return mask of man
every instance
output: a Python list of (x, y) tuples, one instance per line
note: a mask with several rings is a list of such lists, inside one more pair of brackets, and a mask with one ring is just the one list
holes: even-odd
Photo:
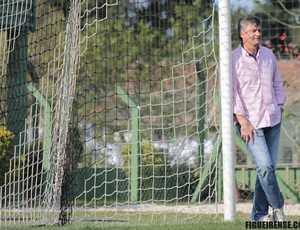
[(272, 51), (265, 47), (260, 46), (261, 36), (261, 22), (259, 18), (254, 16), (243, 16), (238, 23), (238, 34), (241, 42), (237, 48), (232, 52), (233, 104), (233, 110), (235, 123), (241, 136), (244, 140), (256, 166), (257, 175), (254, 193), (253, 206), (251, 217), (253, 221), (270, 221), (269, 207), (273, 208), (273, 221), (284, 221), (285, 217), (283, 208), (284, 204), (284, 199), (279, 188), (275, 172), (277, 162), (280, 136), (280, 130), (283, 106), (286, 99), (280, 74), (278, 68), (276, 58)]

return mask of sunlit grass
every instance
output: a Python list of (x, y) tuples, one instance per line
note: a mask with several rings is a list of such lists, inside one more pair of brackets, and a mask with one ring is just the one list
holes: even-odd
[[(229, 230), (236, 230), (245, 229), (245, 224), (250, 218), (249, 214), (237, 213), (236, 218), (231, 221), (224, 221), (222, 214), (213, 217), (210, 215), (206, 215), (196, 216), (191, 219), (183, 221), (175, 221), (177, 214), (169, 215), (165, 215), (165, 218), (163, 220), (165, 223), (161, 222), (162, 218), (158, 218), (158, 215), (155, 215), (155, 221), (150, 219), (154, 217), (148, 214), (148, 217), (146, 214), (141, 217), (145, 220), (142, 222), (138, 223), (136, 218), (140, 218), (140, 215), (137, 213), (131, 215), (130, 218), (125, 219), (121, 220), (123, 218), (115, 219), (116, 220), (110, 219), (100, 219), (104, 216), (98, 215), (99, 219), (91, 219), (84, 221), (72, 221), (67, 224), (63, 226), (59, 225), (49, 226), (40, 226), (32, 225), (34, 226), (12, 227), (3, 227), (0, 229), (12, 229), (21, 230), (38, 229), (53, 230), (57, 229), (66, 230), (101, 229), (118, 230), (122, 229), (143, 230), (191, 230), (208, 229), (212, 230), (216, 229)], [(297, 216), (288, 216), (286, 220), (293, 221), (300, 221), (300, 218)], [(180, 218), (184, 219), (185, 216), (181, 216)], [(148, 223), (147, 218), (149, 218)]]

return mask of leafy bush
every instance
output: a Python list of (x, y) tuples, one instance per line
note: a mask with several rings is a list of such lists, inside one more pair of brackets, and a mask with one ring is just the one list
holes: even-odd
[[(161, 167), (160, 167), (163, 163), (163, 155), (159, 153), (159, 150), (155, 148), (150, 144), (152, 143), (144, 142), (146, 143), (142, 143), (139, 156), (139, 160), (140, 164), (139, 167), (141, 175), (144, 178), (150, 177), (154, 175), (154, 174), (158, 174), (161, 169)], [(124, 160), (124, 164), (126, 173), (129, 174), (130, 166), (131, 154), (131, 144), (126, 144), (122, 150), (121, 149), (121, 154)]]
[(8, 171), (9, 167), (9, 161), (13, 154), (13, 147), (12, 143), (14, 136), (12, 133), (3, 127), (0, 127), (0, 160), (1, 164), (0, 171), (0, 185), (4, 184), (5, 177), (5, 173)]
[[(139, 182), (142, 189), (140, 192), (140, 199), (149, 199), (152, 195), (153, 186), (155, 181), (155, 177), (161, 176), (164, 169), (164, 163), (163, 154), (159, 153), (159, 150), (153, 147), (150, 143), (146, 142), (142, 143), (139, 154), (139, 163), (138, 167), (140, 179)], [(131, 149), (132, 144), (126, 144), (121, 151), (121, 155), (123, 156), (124, 162), (124, 169), (126, 174), (129, 175), (131, 163), (130, 164), (132, 154)]]
[[(190, 193), (189, 192), (194, 190), (196, 186), (196, 179), (199, 178), (190, 172), (194, 170), (189, 165), (185, 164), (181, 164), (172, 166), (168, 164), (166, 164), (164, 154), (160, 152), (160, 150), (153, 147), (151, 143), (147, 142), (142, 144), (139, 153), (139, 163), (138, 167), (139, 171), (139, 186), (141, 189), (139, 195), (141, 200), (153, 199), (158, 200), (175, 200), (179, 197), (186, 197), (187, 200), (190, 197), (186, 195)], [(132, 145), (127, 143), (121, 151), (121, 154), (124, 160), (124, 168), (125, 172), (128, 176), (130, 172), (131, 149)]]

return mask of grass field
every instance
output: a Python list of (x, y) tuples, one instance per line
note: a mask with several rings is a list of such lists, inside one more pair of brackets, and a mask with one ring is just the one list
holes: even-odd
[[(191, 221), (179, 223), (160, 224), (142, 225), (133, 225), (129, 226), (125, 223), (116, 223), (94, 222), (70, 222), (69, 224), (62, 226), (44, 226), (12, 227), (0, 227), (0, 229), (11, 230), (11, 229), (20, 230), (38, 229), (45, 230), (93, 230), (93, 229), (98, 230), (104, 229), (115, 230), (178, 230), (215, 230), (237, 230), (246, 229), (245, 224), (246, 221), (249, 221), (249, 214), (238, 213), (234, 221), (223, 221), (223, 216), (218, 216), (214, 218), (210, 217), (203, 216), (198, 220)], [(295, 221), (300, 222), (300, 216), (287, 216), (287, 221)]]

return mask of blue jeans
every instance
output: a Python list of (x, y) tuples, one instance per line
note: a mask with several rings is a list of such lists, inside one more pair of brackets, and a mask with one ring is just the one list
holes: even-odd
[[(258, 220), (263, 217), (268, 215), (269, 206), (275, 209), (282, 208), (284, 204), (284, 199), (281, 193), (279, 188), (275, 171), (277, 163), (279, 146), (280, 138), (280, 134), (281, 122), (273, 127), (262, 128), (256, 130), (256, 135), (254, 135), (254, 145), (250, 141), (247, 145), (248, 150), (253, 158), (256, 168), (257, 175), (254, 193), (252, 214), (251, 215), (252, 220)], [(238, 123), (238, 129), (240, 133), (240, 127)]]

